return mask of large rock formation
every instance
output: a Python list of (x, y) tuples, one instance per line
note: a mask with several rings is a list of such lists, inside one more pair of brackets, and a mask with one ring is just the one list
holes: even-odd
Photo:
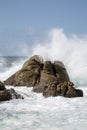
[(63, 63), (59, 61), (54, 61), (54, 63), (53, 63), (50, 61), (43, 61), (43, 60), (40, 56), (36, 55), (33, 56), (23, 64), (23, 67), (17, 72), (7, 79), (4, 83), (7, 85), (21, 86), (25, 86), (32, 87), (33, 85), (33, 91), (39, 93), (39, 92), (43, 93), (43, 95), (47, 97), (50, 96), (59, 96), (70, 97), (74, 97), (83, 96), (83, 92), (80, 90), (76, 90), (73, 86), (73, 85), (70, 81), (70, 79), (67, 72), (65, 67)]
[(0, 80), (0, 101), (6, 101), (12, 99), (19, 99), (19, 98), (23, 99), (24, 98), (13, 89), (6, 89), (4, 83), (3, 84)]

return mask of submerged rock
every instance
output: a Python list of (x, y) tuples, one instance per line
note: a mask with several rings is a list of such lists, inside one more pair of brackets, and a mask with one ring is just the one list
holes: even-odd
[(6, 89), (2, 91), (0, 91), (0, 101), (5, 101), (13, 99), (24, 99), (23, 96), (22, 96), (19, 94), (13, 89)]
[(16, 92), (15, 90), (11, 88), (11, 89), (6, 90), (10, 93), (11, 96), (11, 99), (24, 99), (24, 97)]
[(33, 91), (39, 93), (44, 93), (42, 94), (46, 97), (51, 96), (59, 96), (70, 97), (74, 97), (83, 96), (83, 94), (82, 90), (75, 89), (73, 83), (70, 82), (70, 79), (66, 69), (64, 65), (61, 61), (54, 61), (54, 63), (53, 63), (50, 61), (44, 61), (40, 56), (36, 55), (34, 55), (28, 60), (24, 63), (22, 68), (10, 77), (5, 81), (3, 82), (7, 85), (19, 86), (23, 86), (32, 87), (33, 85)]
[(6, 101), (11, 99), (11, 94), (6, 90), (2, 90), (4, 91), (0, 91), (0, 101)]

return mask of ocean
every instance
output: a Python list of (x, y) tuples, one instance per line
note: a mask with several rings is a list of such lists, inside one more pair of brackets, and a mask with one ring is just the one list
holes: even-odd
[[(6, 86), (6, 88), (13, 88), (19, 93), (24, 96), (24, 100), (20, 99), (14, 99), (9, 101), (1, 102), (0, 103), (0, 130), (87, 130), (87, 85), (86, 80), (84, 80), (86, 77), (83, 78), (83, 76), (84, 75), (79, 75), (80, 73), (79, 72), (76, 76), (75, 73), (72, 71), (75, 69), (71, 69), (75, 66), (69, 66), (64, 62), (67, 69), (70, 75), (71, 80), (75, 83), (75, 87), (78, 88), (82, 89), (84, 93), (84, 97), (73, 98), (55, 97), (44, 98), (42, 95), (43, 94), (39, 94), (32, 92), (32, 85), (30, 88), (26, 87), (22, 87)], [(1, 56), (0, 59), (0, 80), (3, 81), (22, 67), (23, 63), (25, 62), (28, 57), (24, 57), (18, 56), (20, 57), (8, 56)], [(82, 76), (82, 82), (81, 80), (81, 76)], [(84, 68), (81, 69), (84, 70)]]

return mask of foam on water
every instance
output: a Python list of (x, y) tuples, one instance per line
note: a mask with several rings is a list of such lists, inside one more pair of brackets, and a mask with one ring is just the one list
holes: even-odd
[(20, 87), (19, 88), (15, 88), (17, 92), (21, 93), (25, 98), (24, 100), (18, 99), (20, 100), (13, 100), (5, 102), (2, 102), (0, 105), (0, 129), (3, 130), (43, 130), (86, 130), (87, 128), (87, 89), (83, 87), (84, 92), (84, 98), (72, 98), (72, 99), (60, 97), (54, 97), (44, 98), (41, 94), (37, 94), (31, 91), (32, 88)]

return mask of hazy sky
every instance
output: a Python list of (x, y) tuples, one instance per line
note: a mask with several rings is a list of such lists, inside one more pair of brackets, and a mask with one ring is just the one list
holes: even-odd
[[(26, 52), (22, 52), (22, 47), (23, 48), (29, 47), (36, 41), (38, 41), (42, 39), (44, 39), (44, 35), (46, 35), (46, 32), (54, 28), (62, 28), (67, 35), (73, 34), (80, 35), (86, 35), (87, 33), (87, 0), (0, 0), (0, 55), (21, 55), (25, 53)], [(27, 51), (25, 50), (27, 49), (23, 50), (23, 51)]]

